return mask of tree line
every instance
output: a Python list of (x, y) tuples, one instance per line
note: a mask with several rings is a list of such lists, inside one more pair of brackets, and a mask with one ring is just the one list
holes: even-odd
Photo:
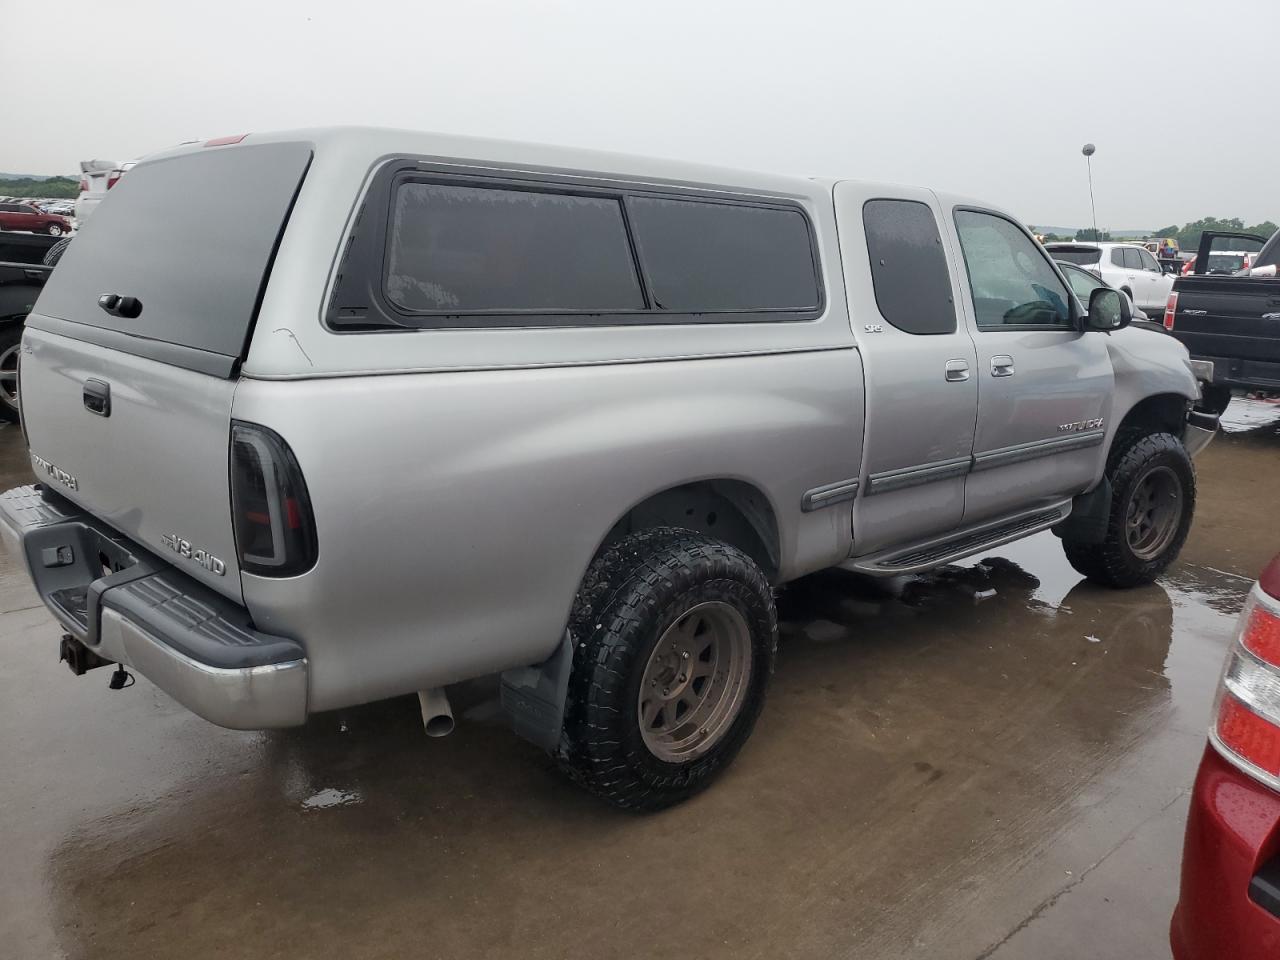
[(29, 178), (7, 179), (0, 179), (0, 196), (45, 198), (52, 199), (71, 199), (78, 196), (79, 188), (78, 180), (62, 176), (56, 176), (43, 180), (34, 180)]
[[(1197, 250), (1202, 233), (1208, 231), (1244, 232), (1268, 238), (1280, 229), (1276, 223), (1268, 220), (1257, 224), (1247, 225), (1239, 218), (1219, 218), (1208, 217), (1179, 226), (1175, 224), (1163, 227), (1150, 233), (1150, 238), (1174, 238), (1181, 250), (1191, 252)], [(1085, 242), (1107, 242), (1116, 239), (1108, 229), (1081, 228), (1072, 236), (1049, 233), (1043, 235), (1046, 242), (1080, 241)]]

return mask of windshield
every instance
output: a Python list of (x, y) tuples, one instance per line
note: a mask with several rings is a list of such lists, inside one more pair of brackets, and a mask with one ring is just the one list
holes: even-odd
[(1063, 247), (1050, 245), (1046, 248), (1055, 259), (1081, 265), (1095, 264), (1099, 262), (1101, 254), (1101, 249), (1094, 247)]

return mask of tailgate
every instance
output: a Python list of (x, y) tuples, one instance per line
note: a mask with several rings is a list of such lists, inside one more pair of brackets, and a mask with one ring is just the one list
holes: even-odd
[(277, 246), (311, 156), (309, 143), (271, 143), (203, 149), (140, 164), (112, 189), (113, 202), (102, 207), (69, 246), (28, 318), (20, 363), (23, 416), (36, 476), (79, 506), (225, 596), (241, 599), (229, 490), (230, 419), (237, 374)]
[(1185, 344), (1192, 355), (1199, 356), (1246, 359), (1250, 361), (1280, 362), (1280, 281), (1240, 277), (1236, 278), (1183, 278), (1175, 288), (1178, 298), (1173, 333)]
[[(38, 479), (151, 551), (172, 562), (222, 594), (239, 600), (240, 587), (230, 509), (229, 478), (230, 409), (236, 381), (215, 377), (29, 327), (23, 340), (21, 396), (33, 467)], [(109, 392), (110, 416), (99, 416), (85, 406), (86, 388), (102, 390), (103, 384)]]

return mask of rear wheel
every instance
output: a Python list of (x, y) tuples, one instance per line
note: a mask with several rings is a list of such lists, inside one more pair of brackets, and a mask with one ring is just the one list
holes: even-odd
[(12, 323), (0, 329), (0, 421), (17, 422), (19, 418), (19, 405), (17, 372), (21, 338), (23, 327), (21, 323)]
[(1099, 544), (1063, 539), (1064, 550), (1073, 567), (1093, 581), (1115, 587), (1130, 587), (1153, 582), (1176, 558), (1190, 530), (1195, 504), (1195, 475), (1189, 455), (1180, 440), (1168, 433), (1134, 434), (1118, 436), (1109, 459), (1107, 472), (1112, 486), (1112, 499), (1105, 539)]
[(660, 528), (634, 534), (606, 549), (593, 564), (580, 590), (570, 624), (574, 655), (560, 760), (567, 773), (591, 792), (617, 806), (637, 811), (656, 810), (681, 801), (703, 789), (729, 764), (749, 736), (762, 706), (776, 648), (776, 615), (770, 584), (755, 563), (738, 549), (685, 529)]

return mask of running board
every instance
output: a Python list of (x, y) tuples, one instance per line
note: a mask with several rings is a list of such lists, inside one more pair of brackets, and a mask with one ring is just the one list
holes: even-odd
[(855, 558), (846, 562), (845, 566), (869, 575), (886, 576), (921, 572), (1024, 537), (1049, 528), (1063, 521), (1071, 513), (1071, 501), (1067, 501), (1057, 506), (954, 531), (946, 536)]

